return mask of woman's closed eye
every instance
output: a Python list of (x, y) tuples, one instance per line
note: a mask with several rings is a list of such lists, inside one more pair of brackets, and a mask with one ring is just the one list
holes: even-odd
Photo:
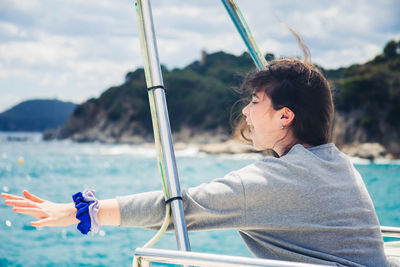
[(259, 100), (257, 95), (254, 93), (252, 94), (251, 103), (253, 104), (257, 104)]

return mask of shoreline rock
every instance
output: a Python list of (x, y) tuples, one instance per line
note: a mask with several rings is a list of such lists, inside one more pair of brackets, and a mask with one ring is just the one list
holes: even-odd
[(389, 153), (388, 152), (385, 148), (385, 147), (378, 143), (354, 143), (356, 144), (346, 145), (341, 147), (341, 151), (347, 155), (351, 157), (356, 157), (364, 159), (367, 159), (372, 161), (378, 159), (391, 159), (389, 160), (395, 159), (394, 156)]

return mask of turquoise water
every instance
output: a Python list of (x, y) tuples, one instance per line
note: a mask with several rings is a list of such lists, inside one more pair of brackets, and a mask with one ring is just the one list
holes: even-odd
[[(23, 142), (7, 140), (6, 134), (0, 132), (0, 191), (18, 194), (25, 188), (42, 197), (53, 201), (70, 202), (72, 194), (87, 188), (96, 188), (98, 198), (112, 198), (117, 195), (123, 195), (161, 189), (154, 149), (124, 145), (80, 144), (68, 142), (42, 142), (39, 135), (28, 135), (28, 140)], [(100, 234), (93, 236), (82, 236), (75, 227), (37, 229), (29, 225), (30, 217), (12, 213), (11, 208), (0, 201), (0, 266), (130, 266), (134, 249), (145, 244), (155, 232), (134, 228), (102, 227)], [(374, 202), (381, 225), (400, 226), (400, 164), (396, 162), (384, 162), (380, 164), (357, 164), (356, 167), (361, 173)], [(251, 163), (254, 159), (244, 156), (214, 156), (198, 154), (193, 147), (177, 153), (177, 161), (180, 180), (183, 187), (192, 186), (205, 182)], [(236, 232), (227, 230), (190, 233), (192, 251), (218, 253), (245, 256), (251, 256)], [(174, 234), (166, 234), (155, 247), (160, 248), (176, 249), (176, 242)], [(24, 157), (24, 164), (19, 163), (19, 157)]]

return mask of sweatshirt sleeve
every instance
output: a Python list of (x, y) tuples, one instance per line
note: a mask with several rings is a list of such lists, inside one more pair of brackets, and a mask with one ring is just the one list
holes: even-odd
[[(216, 179), (209, 183), (202, 184), (196, 187), (185, 189), (182, 190), (183, 205), (186, 224), (189, 231), (219, 229), (230, 229), (240, 228), (245, 226), (245, 200), (243, 184), (239, 175), (235, 172), (231, 172), (223, 178)], [(154, 191), (127, 196), (117, 197), (120, 208), (121, 218), (121, 226), (138, 227), (152, 229), (158, 229), (161, 225), (165, 216), (165, 205), (163, 191)], [(170, 225), (169, 230), (173, 227)]]

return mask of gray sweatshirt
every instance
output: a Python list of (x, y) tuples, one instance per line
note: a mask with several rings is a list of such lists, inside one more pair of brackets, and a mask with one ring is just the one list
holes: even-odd
[[(280, 158), (266, 157), (241, 169), (228, 174), (223, 178), (216, 179), (209, 183), (182, 190), (185, 219), (189, 231), (217, 229), (236, 229), (254, 256), (263, 258), (343, 266), (388, 266), (383, 248), (383, 243), (378, 222), (373, 205), (362, 179), (347, 157), (336, 148), (333, 143), (307, 149), (300, 145), (296, 145), (284, 156)], [(161, 225), (165, 215), (164, 197), (162, 191), (157, 191), (121, 197), (117, 197), (121, 213), (121, 226), (141, 227), (157, 230)]]

